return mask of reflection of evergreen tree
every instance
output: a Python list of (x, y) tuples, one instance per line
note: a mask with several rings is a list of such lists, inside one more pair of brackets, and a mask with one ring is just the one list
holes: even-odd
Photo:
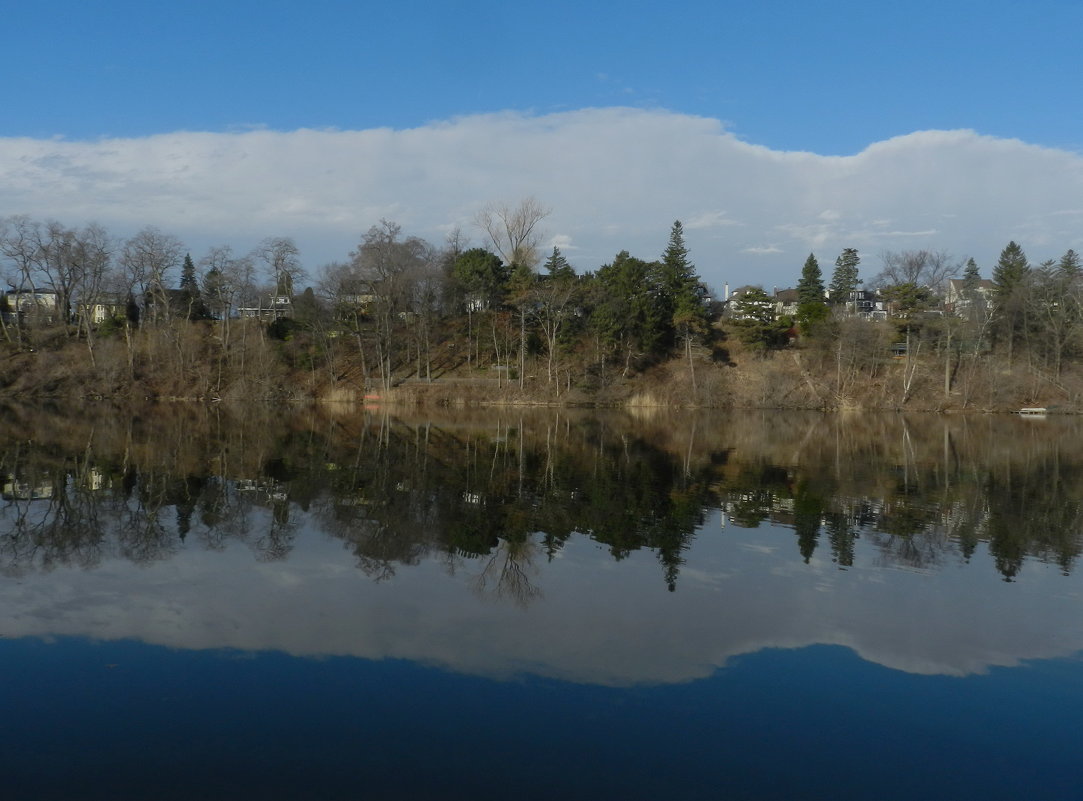
[[(66, 431), (54, 417), (38, 429), (10, 413), (0, 418), (0, 461), (6, 474), (50, 498), (34, 500), (36, 519), (0, 514), (0, 568), (94, 563), (109, 554), (140, 561), (167, 558), (192, 531), (204, 547), (223, 548), (231, 539), (244, 542), (261, 558), (286, 558), (308, 519), (344, 544), (361, 568), (377, 578), (436, 554), (450, 565), (509, 558), (508, 576), (542, 553), (552, 560), (574, 535), (587, 535), (619, 559), (646, 549), (658, 560), (665, 584), (674, 589), (688, 549), (710, 509), (724, 503), (733, 525), (792, 524), (802, 560), (811, 561), (824, 527), (832, 558), (843, 568), (862, 558), (855, 541), (861, 535), (884, 563), (925, 567), (987, 548), (1001, 574), (1014, 579), (1027, 559), (1038, 558), (1072, 571), (1083, 547), (1083, 465), (1067, 437), (1032, 428), (1008, 449), (953, 438), (950, 453), (938, 428), (932, 448), (923, 427), (911, 428), (905, 458), (884, 458), (885, 437), (814, 439), (804, 439), (799, 457), (787, 443), (783, 467), (756, 443), (688, 459), (650, 429), (554, 424), (476, 428), (402, 425), (386, 417), (348, 424), (288, 418), (273, 424), (241, 421), (213, 427), (165, 412), (129, 421), (96, 440), (84, 431)], [(26, 452), (29, 430), (50, 443)]]
[(832, 553), (833, 561), (842, 567), (849, 567), (853, 565), (857, 532), (850, 524), (846, 516), (840, 513), (832, 513), (827, 516), (825, 525)]
[(1018, 574), (1027, 555), (1034, 554), (1056, 562), (1067, 574), (1081, 552), (1081, 528), (1083, 524), (1083, 512), (1077, 492), (1083, 481), (1083, 471), (1077, 463), (1062, 463), (1059, 459), (1048, 459), (1032, 466), (1031, 470), (1000, 475), (995, 473), (990, 475), (987, 492), (989, 507), (988, 527), (989, 549), (994, 558), (998, 569), (1008, 581)]
[(820, 532), (820, 527), (824, 512), (823, 498), (811, 491), (807, 481), (798, 482), (794, 497), (794, 527), (797, 537), (799, 550), (806, 564), (809, 563), (817, 545)]
[(171, 495), (167, 497), (167, 502), (174, 503), (176, 511), (176, 523), (178, 535), (181, 540), (185, 540), (191, 529), (191, 520), (202, 491), (206, 479), (199, 476), (188, 476), (176, 482)]

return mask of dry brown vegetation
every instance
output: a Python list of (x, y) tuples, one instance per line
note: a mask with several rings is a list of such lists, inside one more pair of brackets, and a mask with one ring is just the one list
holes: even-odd
[(687, 361), (680, 357), (634, 370), (599, 373), (586, 353), (565, 354), (557, 381), (548, 379), (545, 353), (528, 354), (523, 381), (509, 380), (492, 358), (469, 362), (456, 356), (454, 332), (445, 332), (432, 375), (421, 377), (407, 350), (394, 369), (390, 390), (365, 377), (365, 362), (355, 338), (296, 327), (284, 338), (273, 337), (264, 323), (233, 320), (226, 349), (221, 322), (184, 321), (145, 330), (99, 332), (90, 351), (84, 341), (61, 327), (33, 331), (28, 348), (8, 347), (0, 356), (0, 395), (17, 398), (178, 399), (209, 402), (313, 401), (437, 406), (530, 405), (851, 410), (1009, 411), (1026, 406), (1050, 406), (1069, 413), (1083, 410), (1083, 371), (1074, 363), (1066, 364), (1055, 379), (1018, 358), (1010, 365), (993, 353), (941, 353), (931, 347), (908, 356), (891, 355), (891, 334), (885, 325), (850, 321), (833, 336), (767, 352), (747, 347), (719, 327), (712, 342), (694, 349), (695, 385)]

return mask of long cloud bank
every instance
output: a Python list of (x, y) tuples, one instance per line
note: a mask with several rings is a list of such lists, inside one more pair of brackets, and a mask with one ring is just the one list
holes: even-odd
[(410, 130), (185, 132), (94, 142), (0, 138), (0, 216), (26, 214), (76, 225), (95, 220), (122, 237), (149, 223), (182, 237), (195, 254), (212, 244), (229, 243), (243, 250), (265, 236), (293, 235), (309, 267), (345, 257), (364, 231), (384, 217), (436, 243), (454, 226), (481, 241), (470, 221), (483, 204), (534, 196), (553, 210), (545, 225), (547, 244), (559, 244), (579, 270), (595, 269), (622, 248), (649, 259), (663, 250), (672, 220), (683, 219), (694, 261), (709, 283), (792, 285), (808, 252), (815, 251), (827, 273), (842, 247), (857, 247), (864, 255), (863, 276), (875, 274), (880, 251), (928, 247), (976, 257), (986, 276), (1004, 243), (1019, 240), (1033, 260), (1056, 257), (1069, 247), (1083, 249), (1083, 155), (965, 131), (924, 131), (875, 143), (853, 157), (774, 151), (738, 140), (717, 120), (663, 111), (603, 107), (541, 116), (507, 113), (463, 117)]

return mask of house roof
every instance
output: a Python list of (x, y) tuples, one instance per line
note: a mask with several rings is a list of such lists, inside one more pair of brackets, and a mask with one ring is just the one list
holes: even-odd
[[(964, 287), (965, 279), (959, 278), (949, 278), (948, 281), (950, 286), (957, 292), (961, 291)], [(979, 291), (983, 290), (990, 291), (995, 288), (994, 282), (990, 279), (979, 279), (978, 286)]]

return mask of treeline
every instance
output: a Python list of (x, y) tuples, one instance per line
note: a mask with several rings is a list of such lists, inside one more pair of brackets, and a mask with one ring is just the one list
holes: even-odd
[[(1028, 405), (1056, 405), (1078, 411), (1083, 392), (1080, 364), (1083, 353), (1083, 267), (1076, 251), (1069, 249), (1058, 259), (1032, 264), (1018, 244), (1010, 241), (985, 279), (974, 259), (954, 260), (946, 252), (923, 250), (882, 253), (880, 270), (863, 289), (857, 250), (843, 249), (828, 285), (813, 253), (806, 260), (795, 290), (789, 290), (788, 305), (755, 286), (741, 293), (732, 304), (732, 330), (749, 351), (768, 357), (799, 344), (801, 386), (778, 376), (777, 367), (762, 367), (761, 372), (787, 389), (788, 396), (808, 405), (835, 408), (847, 406), (1004, 409)], [(762, 387), (762, 405), (773, 405), (770, 396), (778, 394)]]
[(1016, 242), (1008, 244), (986, 280), (975, 263), (928, 250), (882, 253), (880, 272), (864, 283), (857, 250), (843, 249), (827, 282), (814, 255), (806, 258), (795, 289), (771, 294), (748, 286), (724, 304), (701, 282), (677, 221), (659, 258), (645, 261), (624, 251), (594, 272), (578, 273), (557, 247), (541, 254), (537, 230), (548, 211), (531, 198), (516, 204), (485, 208), (475, 220), (486, 246), (471, 246), (459, 232), (438, 248), (386, 220), (368, 230), (347, 258), (307, 272), (292, 239), (268, 238), (247, 255), (220, 245), (194, 260), (176, 238), (150, 227), (121, 242), (95, 224), (78, 229), (21, 216), (0, 220), (0, 272), (9, 289), (0, 296), (0, 338), (11, 359), (0, 385), (9, 395), (132, 396), (251, 400), (272, 398), (387, 399), (406, 392), (439, 400), (494, 400), (737, 406), (1003, 409), (1035, 404), (1083, 409), (1083, 284), (1079, 257), (1070, 249), (1059, 259), (1032, 265)]
[[(449, 376), (494, 382), (498, 388), (544, 384), (550, 396), (591, 389), (680, 353), (694, 384), (697, 352), (710, 333), (709, 298), (689, 258), (680, 222), (675, 223), (661, 259), (646, 262), (623, 252), (594, 274), (578, 275), (557, 247), (542, 261), (535, 229), (548, 212), (530, 198), (515, 206), (489, 207), (477, 218), (489, 247), (470, 247), (458, 233), (439, 249), (385, 220), (368, 230), (348, 259), (306, 273), (292, 240), (272, 237), (250, 254), (238, 255), (223, 245), (194, 261), (176, 238), (149, 227), (125, 242), (114, 242), (99, 225), (76, 229), (19, 216), (0, 221), (0, 257), (8, 290), (0, 299), (0, 334), (12, 352), (69, 352), (61, 372), (39, 357), (31, 370), (38, 388), (56, 387), (60, 372), (74, 373), (98, 394), (114, 395), (127, 385), (154, 395), (209, 397), (295, 395), (388, 391), (405, 381), (428, 382)], [(69, 354), (75, 344), (84, 349), (85, 369)], [(14, 390), (29, 390), (31, 376)]]

